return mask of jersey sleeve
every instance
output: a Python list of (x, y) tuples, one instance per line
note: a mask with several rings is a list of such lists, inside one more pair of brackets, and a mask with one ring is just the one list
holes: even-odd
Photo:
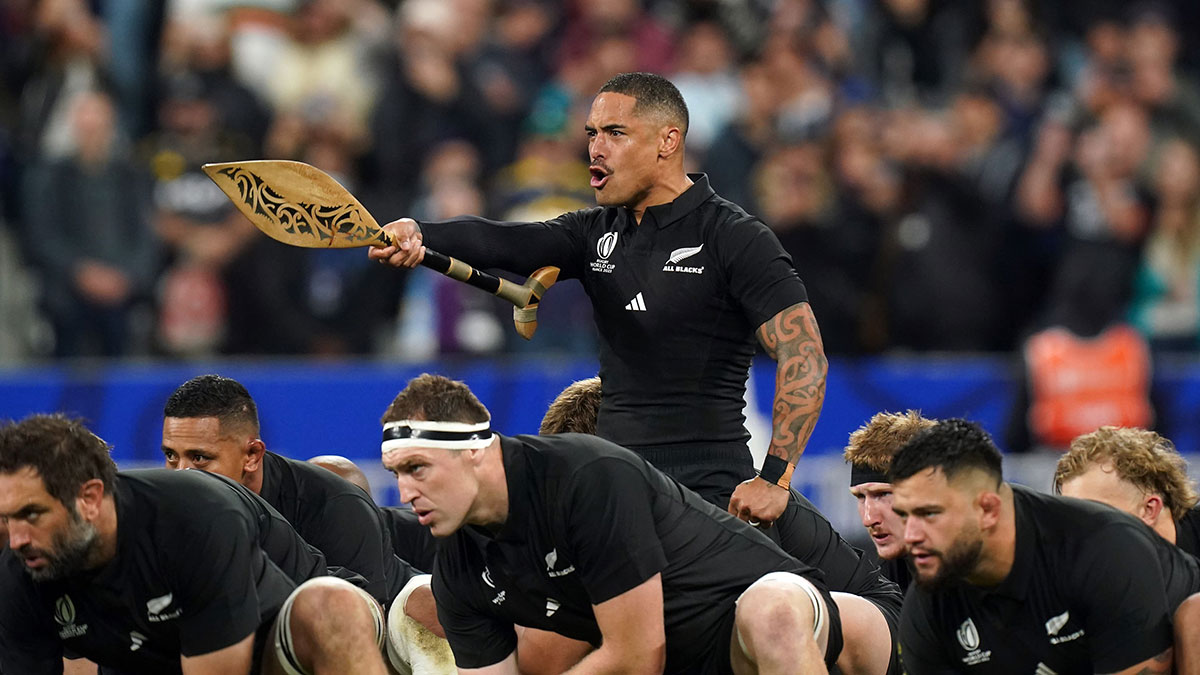
[(235, 644), (255, 631), (263, 619), (260, 613), (256, 581), (262, 575), (270, 573), (282, 574), (265, 556), (243, 511), (230, 510), (224, 513), (208, 513), (190, 520), (194, 527), (176, 529), (170, 539), (160, 536), (161, 549), (166, 553), (173, 573), (175, 600), (182, 612), (178, 620), (181, 651), (183, 656), (196, 656), (213, 652)]
[(947, 660), (943, 651), (933, 632), (933, 627), (929, 618), (929, 604), (916, 588), (910, 588), (904, 600), (899, 629), (899, 651), (905, 675), (948, 675), (958, 672), (953, 663)]
[(718, 250), (723, 271), (727, 279), (730, 293), (738, 302), (751, 325), (757, 328), (783, 310), (808, 299), (804, 284), (794, 268), (792, 261), (773, 232), (757, 218), (746, 218), (719, 230)]
[(565, 506), (564, 535), (570, 546), (572, 557), (592, 605), (600, 604), (632, 589), (664, 570), (668, 563), (655, 526), (652, 498), (643, 470), (620, 458), (604, 457), (590, 463), (575, 473), (562, 499)]
[(0, 586), (0, 645), (0, 673), (27, 673), (31, 675), (56, 674), (61, 672), (63, 652), (62, 646), (55, 634), (55, 625), (45, 611), (39, 608), (34, 598), (22, 588), (14, 574), (25, 574), (4, 563), (4, 556), (13, 554), (0, 551)]
[(438, 556), (432, 576), (432, 588), (437, 608), (438, 617), (459, 668), (481, 668), (501, 662), (516, 650), (517, 639), (512, 623), (501, 620), (482, 606), (483, 599), (472, 596), (475, 585), (466, 572), (456, 571), (453, 561), (455, 556), (451, 553)]
[(599, 208), (566, 213), (546, 222), (503, 222), (474, 217), (420, 223), (423, 241), (430, 249), (458, 258), (480, 269), (502, 269), (520, 275), (528, 275), (539, 268), (550, 265), (559, 267), (561, 278), (578, 278), (582, 276), (586, 227)]
[(1073, 605), (1084, 607), (1084, 629), (1091, 647), (1093, 667), (1096, 672), (1118, 672), (1159, 654), (1172, 645), (1172, 614), (1158, 554), (1149, 538), (1129, 531), (1140, 523), (1113, 523), (1095, 532), (1080, 549), (1074, 558), (1079, 566), (1071, 578), (1076, 582), (1073, 588)]

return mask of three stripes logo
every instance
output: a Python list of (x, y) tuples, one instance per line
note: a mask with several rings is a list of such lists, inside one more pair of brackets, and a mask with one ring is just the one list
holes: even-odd
[(640, 311), (642, 312), (647, 311), (646, 305), (642, 293), (638, 292), (635, 297), (623, 308), (630, 311)]
[(546, 602), (546, 616), (551, 617), (559, 609), (560, 605), (559, 601), (552, 598), (548, 598)]

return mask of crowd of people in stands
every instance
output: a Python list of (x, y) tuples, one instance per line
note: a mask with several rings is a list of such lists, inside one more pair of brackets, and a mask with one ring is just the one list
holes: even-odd
[(334, 175), (383, 223), (405, 215), (432, 220), (471, 212), (508, 220), (539, 220), (591, 205), (583, 118), (597, 88), (615, 73), (641, 69), (666, 75), (681, 89), (690, 109), (688, 160), (721, 194), (761, 217), (778, 234), (804, 281), (830, 355), (892, 351), (1011, 351), (1036, 330), (1056, 326), (1086, 338), (1115, 323), (1129, 323), (1157, 350), (1194, 350), (1200, 335), (1200, 9), (1193, 2), (1093, 0), (569, 0), (20, 0), (0, 5), (0, 264), (14, 264), (29, 281), (32, 320), (0, 326), (25, 357), (103, 355), (187, 357), (220, 354), (430, 356), (549, 351), (589, 354), (594, 348), (590, 309), (575, 284), (561, 283), (546, 296), (536, 342), (526, 345), (510, 329), (504, 303), (423, 269), (407, 274), (370, 263), (362, 252), (293, 249), (259, 235), (199, 169), (206, 162), (261, 158), (304, 160)]

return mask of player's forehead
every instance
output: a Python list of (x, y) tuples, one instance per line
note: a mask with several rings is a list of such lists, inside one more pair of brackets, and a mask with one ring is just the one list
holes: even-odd
[(1086, 466), (1083, 471), (1063, 481), (1062, 488), (1063, 492), (1092, 493), (1129, 492), (1138, 490), (1132, 483), (1126, 480), (1118, 473), (1110, 462), (1093, 462)]
[(605, 92), (600, 94), (593, 100), (586, 123), (589, 128), (599, 129), (613, 125), (630, 126), (637, 124), (638, 119), (634, 112), (637, 99), (629, 95), (612, 92)]
[(892, 492), (893, 488), (891, 483), (881, 482), (864, 482), (850, 487), (851, 494), (857, 497), (877, 497)]
[(220, 420), (215, 417), (164, 417), (162, 440), (164, 446), (176, 449), (207, 449), (217, 451), (237, 441), (234, 430), (223, 428)]
[(40, 474), (35, 468), (27, 466), (12, 472), (0, 472), (0, 516), (9, 516), (29, 506), (37, 506), (51, 508), (57, 501), (48, 491), (44, 481)]
[(940, 467), (932, 467), (920, 471), (913, 475), (895, 482), (892, 486), (894, 504), (898, 507), (925, 504), (940, 504), (952, 501), (956, 495), (957, 491)]

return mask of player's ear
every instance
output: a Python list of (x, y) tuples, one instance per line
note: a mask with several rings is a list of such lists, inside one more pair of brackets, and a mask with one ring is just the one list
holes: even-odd
[(105, 492), (102, 480), (95, 478), (84, 482), (80, 487), (76, 496), (75, 505), (77, 513), (86, 521), (94, 520), (99, 511)]
[(683, 131), (677, 127), (669, 125), (663, 128), (660, 134), (658, 148), (659, 157), (664, 159), (678, 153), (682, 150), (683, 138)]
[(1148, 495), (1143, 498), (1139, 514), (1139, 518), (1149, 526), (1154, 527), (1165, 506), (1161, 497), (1157, 495)]
[(1003, 502), (1000, 496), (996, 492), (990, 491), (984, 491), (979, 494), (977, 501), (980, 513), (980, 525), (981, 529), (989, 529), (995, 526), (999, 521)]
[(262, 460), (265, 453), (265, 445), (261, 439), (255, 438), (246, 442), (246, 455), (244, 461), (244, 471), (247, 473), (257, 471), (261, 465)]

